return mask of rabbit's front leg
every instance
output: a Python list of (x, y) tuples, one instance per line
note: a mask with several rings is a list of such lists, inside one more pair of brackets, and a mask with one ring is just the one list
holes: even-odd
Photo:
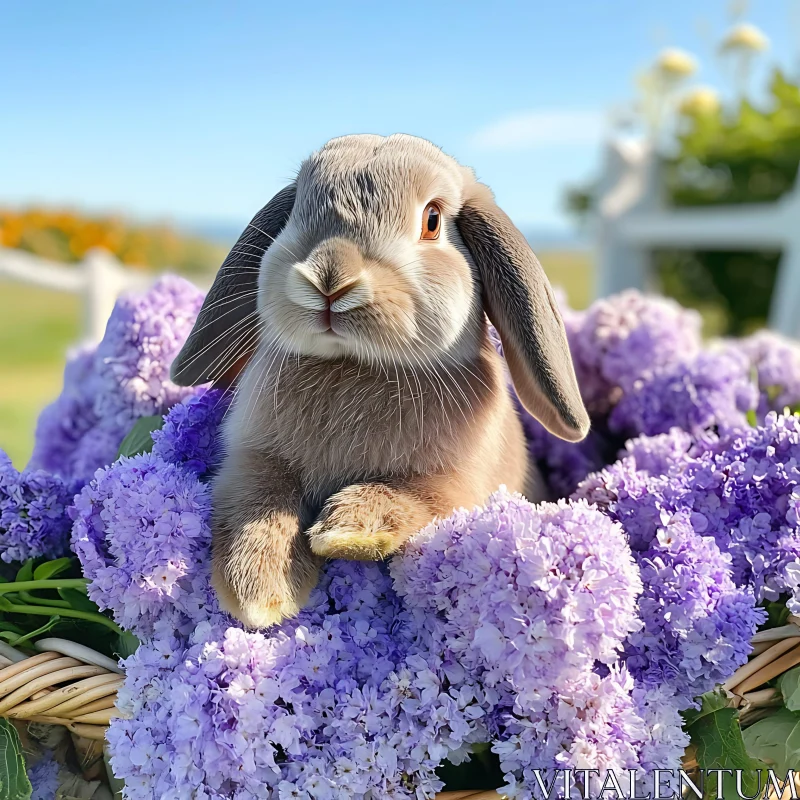
[(299, 484), (286, 465), (269, 456), (251, 449), (239, 448), (227, 457), (213, 485), (212, 550), (212, 583), (222, 607), (247, 626), (253, 628), (265, 627), (297, 614), (306, 602), (317, 581), (320, 559), (311, 552), (307, 537), (302, 533), (300, 520), (301, 500)]
[(414, 485), (387, 485), (380, 482), (349, 485), (329, 498), (315, 523), (307, 530), (313, 553), (328, 558), (345, 558), (359, 560), (379, 560), (400, 548), (405, 541), (430, 522), (437, 514), (448, 513), (452, 508), (447, 499), (421, 491)]

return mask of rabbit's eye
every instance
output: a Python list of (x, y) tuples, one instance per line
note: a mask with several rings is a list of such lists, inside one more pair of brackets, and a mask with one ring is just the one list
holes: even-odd
[(438, 239), (440, 231), (441, 221), (441, 209), (437, 203), (431, 202), (425, 208), (423, 213), (421, 239), (428, 240), (433, 240)]

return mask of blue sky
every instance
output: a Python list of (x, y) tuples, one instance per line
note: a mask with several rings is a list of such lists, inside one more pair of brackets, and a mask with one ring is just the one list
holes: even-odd
[[(695, 54), (702, 64), (696, 82), (725, 86), (714, 53), (715, 43), (732, 21), (727, 0), (625, 0), (374, 2), (129, 2), (10, 0), (0, 6), (0, 203), (69, 204), (91, 210), (114, 210), (141, 217), (241, 225), (290, 178), (304, 156), (332, 136), (356, 132), (408, 132), (428, 138), (468, 165), (493, 187), (501, 204), (520, 226), (551, 229), (565, 226), (562, 199), (564, 186), (590, 176), (598, 167), (605, 115), (634, 96), (634, 77), (663, 46), (678, 46)], [(773, 45), (753, 83), (762, 84), (767, 65), (776, 61), (796, 70), (800, 61), (800, 2), (796, 0), (752, 0), (744, 16), (767, 32)]]

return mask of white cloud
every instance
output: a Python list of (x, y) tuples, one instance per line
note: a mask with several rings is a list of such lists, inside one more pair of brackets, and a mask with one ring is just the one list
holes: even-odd
[(597, 142), (602, 136), (604, 128), (604, 118), (601, 112), (589, 110), (538, 110), (513, 114), (503, 117), (479, 130), (471, 138), (471, 143), (478, 148), (490, 150), (524, 150), (559, 144), (589, 144)]

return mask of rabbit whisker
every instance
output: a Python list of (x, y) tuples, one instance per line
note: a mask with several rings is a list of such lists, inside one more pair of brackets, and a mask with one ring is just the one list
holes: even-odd
[(224, 376), (227, 371), (232, 367), (244, 356), (255, 348), (260, 337), (261, 329), (260, 323), (250, 329), (246, 329), (212, 362), (210, 374), (211, 380), (215, 382)]
[[(256, 288), (257, 289), (244, 289), (238, 292), (228, 295), (224, 295), (205, 307), (205, 310), (211, 310), (231, 303), (236, 300), (253, 297), (258, 295), (260, 289)], [(207, 326), (202, 326), (198, 330), (202, 330)], [(245, 305), (243, 303), (239, 305)]]
[(263, 254), (267, 252), (268, 247), (263, 247), (251, 242), (247, 242), (237, 241), (235, 246), (244, 246), (254, 248), (259, 254)]
[(260, 352), (252, 367), (253, 371), (258, 371), (261, 365), (269, 358), (271, 364), (265, 369), (261, 367), (261, 374), (258, 383), (258, 392), (250, 392), (245, 409), (245, 418), (248, 423), (252, 420), (252, 416), (258, 406), (259, 401), (267, 380), (269, 376), (270, 368), (280, 350), (278, 343), (278, 335), (276, 334)]
[(300, 260), (291, 250), (282, 243), (278, 242), (277, 243), (277, 239), (251, 223), (248, 224), (248, 227), (253, 228), (260, 233), (270, 239), (272, 243), (278, 244), (296, 260)]
[[(451, 379), (455, 388), (460, 392), (470, 411), (473, 410), (472, 405), (464, 393), (455, 377), (445, 367), (444, 375)], [(443, 362), (441, 358), (436, 358), (432, 364), (429, 355), (424, 356), (434, 369), (434, 372), (438, 377), (439, 373), (434, 364), (444, 367), (446, 366)], [(461, 403), (457, 402), (454, 395), (447, 389), (454, 406), (460, 407)], [(424, 318), (420, 320), (424, 332), (428, 323)], [(403, 309), (398, 309), (408, 317), (410, 321), (414, 322), (410, 315)], [(419, 353), (413, 354), (409, 352), (409, 355), (419, 357)], [(446, 382), (443, 382), (444, 387), (447, 388)], [(479, 398), (475, 392), (476, 401)], [(410, 344), (406, 347), (410, 351)]]
[[(190, 365), (203, 355), (219, 341), (240, 326), (246, 327), (249, 321), (258, 314), (257, 310), (244, 316), (231, 325), (227, 330), (223, 331), (210, 341), (190, 359), (183, 364), (184, 368)], [(217, 320), (213, 320), (207, 324), (212, 324)], [(235, 343), (239, 343), (240, 339), (237, 339)]]

